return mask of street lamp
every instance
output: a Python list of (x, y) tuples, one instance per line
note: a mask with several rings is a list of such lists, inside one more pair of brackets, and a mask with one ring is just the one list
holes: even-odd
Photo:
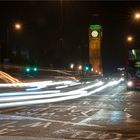
[[(8, 60), (9, 52), (8, 54), (9, 49), (8, 51), (9, 47), (8, 49), (9, 43), (9, 38), (11, 29), (11, 25), (9, 21), (5, 27), (5, 49), (4, 53), (5, 51), (5, 56), (2, 56), (2, 52), (0, 49), (0, 55), (1, 59), (0, 57), (0, 62), (3, 68), (3, 61), (7, 60), (6, 61)], [(12, 24), (13, 28), (17, 31), (21, 30), (22, 28), (22, 24), (20, 23), (16, 23)]]
[(15, 23), (15, 29), (17, 30), (21, 30), (21, 28), (22, 28), (20, 23)]
[(140, 12), (136, 12), (134, 15), (134, 19), (139, 20), (140, 20)]
[(133, 39), (133, 36), (128, 36), (127, 38), (127, 42), (129, 42), (129, 43), (133, 41), (134, 37)]

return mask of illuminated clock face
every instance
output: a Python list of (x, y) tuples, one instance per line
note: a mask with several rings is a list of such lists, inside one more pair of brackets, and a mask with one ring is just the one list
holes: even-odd
[(91, 32), (92, 37), (97, 37), (98, 35), (98, 31), (92, 31), (92, 34)]

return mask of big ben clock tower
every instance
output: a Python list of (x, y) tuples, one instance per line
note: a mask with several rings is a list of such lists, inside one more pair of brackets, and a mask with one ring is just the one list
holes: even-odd
[(93, 69), (93, 73), (96, 74), (101, 75), (103, 71), (102, 68), (102, 64), (101, 49), (101, 45), (102, 33), (102, 29), (101, 25), (90, 25), (89, 28), (89, 63), (92, 65)]

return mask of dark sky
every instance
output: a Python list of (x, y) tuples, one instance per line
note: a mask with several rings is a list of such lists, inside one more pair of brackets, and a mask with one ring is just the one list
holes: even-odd
[[(83, 62), (83, 63), (88, 62), (88, 29), (90, 24), (101, 24), (103, 28), (102, 52), (104, 69), (109, 70), (113, 70), (115, 67), (124, 65), (126, 60), (125, 47), (129, 44), (127, 44), (125, 39), (128, 34), (135, 34), (136, 38), (140, 35), (140, 25), (134, 22), (132, 18), (133, 12), (140, 9), (140, 2), (136, 1), (136, 2), (125, 1), (123, 2), (119, 1), (114, 2), (108, 1), (64, 1), (66, 0), (60, 1), (41, 1), (43, 2), (35, 1), (13, 2), (4, 2), (0, 1), (0, 39), (1, 47), (5, 48), (6, 33), (8, 29), (8, 44), (9, 52), (20, 49), (29, 51), (31, 63), (35, 63), (42, 66), (48, 66), (53, 63), (56, 66), (62, 65), (66, 65), (72, 62), (78, 63)], [(18, 32), (13, 29), (13, 24), (16, 22), (22, 22), (22, 30)], [(135, 45), (139, 44), (139, 39), (135, 39)], [(11, 61), (16, 62), (16, 58)]]

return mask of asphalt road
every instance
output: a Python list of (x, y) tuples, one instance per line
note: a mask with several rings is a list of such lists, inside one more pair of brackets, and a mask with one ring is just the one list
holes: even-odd
[[(84, 139), (88, 140), (126, 140), (140, 140), (140, 91), (126, 91), (125, 84), (119, 84), (117, 85), (108, 87), (100, 91), (95, 93), (88, 96), (83, 97), (69, 100), (65, 100), (57, 102), (23, 106), (7, 108), (0, 108), (0, 135), (0, 139), (5, 139), (9, 140), (14, 139), (24, 139), (29, 140), (34, 139), (49, 140), (49, 138), (54, 138), (58, 140), (69, 139), (80, 140)], [(8, 137), (6, 136), (17, 136), (15, 137)]]

